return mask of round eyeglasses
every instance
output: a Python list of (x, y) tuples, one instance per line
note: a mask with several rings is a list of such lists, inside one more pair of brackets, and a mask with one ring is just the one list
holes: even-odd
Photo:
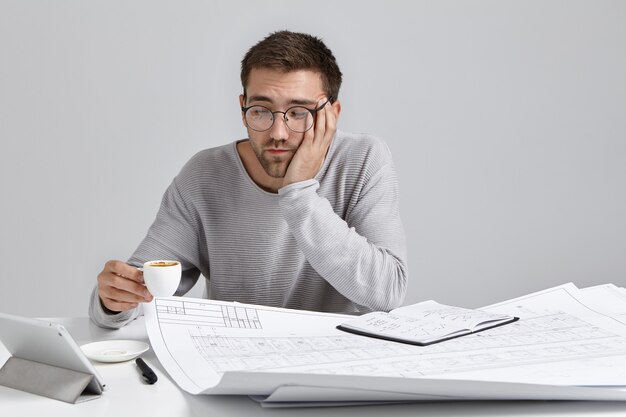
[(273, 125), (276, 118), (274, 114), (281, 113), (286, 126), (292, 131), (298, 133), (303, 133), (311, 129), (314, 125), (316, 113), (322, 109), (333, 98), (329, 98), (324, 103), (315, 109), (311, 109), (301, 106), (290, 107), (285, 111), (273, 111), (264, 106), (259, 105), (255, 105), (247, 107), (241, 107), (247, 125), (250, 129), (260, 132), (269, 130)]

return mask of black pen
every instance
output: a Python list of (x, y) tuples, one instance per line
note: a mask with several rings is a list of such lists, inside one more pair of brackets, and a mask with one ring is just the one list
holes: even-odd
[(136, 358), (136, 363), (141, 371), (144, 379), (148, 384), (154, 384), (158, 380), (157, 376), (150, 367), (146, 364), (144, 360), (140, 358)]

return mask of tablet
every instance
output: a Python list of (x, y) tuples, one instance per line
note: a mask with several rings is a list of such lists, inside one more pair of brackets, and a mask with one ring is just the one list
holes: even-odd
[(86, 388), (90, 393), (101, 394), (105, 386), (101, 377), (93, 365), (87, 358), (73, 339), (68, 331), (62, 325), (48, 321), (23, 317), (0, 313), (0, 340), (12, 356), (93, 375), (94, 377)]

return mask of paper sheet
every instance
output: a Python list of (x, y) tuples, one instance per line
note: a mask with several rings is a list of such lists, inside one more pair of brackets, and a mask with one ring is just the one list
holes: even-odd
[[(282, 386), (320, 386), (351, 390), (380, 390), (381, 385), (390, 392), (454, 398), (497, 399), (565, 398), (626, 399), (626, 392), (594, 388), (566, 391), (571, 385), (626, 386), (626, 325), (587, 306), (581, 292), (572, 283), (484, 308), (489, 311), (519, 316), (521, 320), (512, 324), (431, 346), (419, 347), (348, 334), (334, 328), (350, 316), (307, 312), (216, 301), (174, 297), (157, 299), (145, 307), (146, 323), (152, 345), (160, 361), (180, 387), (191, 393), (270, 395)], [(545, 383), (565, 386), (546, 388)], [(616, 300), (614, 308), (621, 306)]]
[(217, 385), (224, 372), (240, 370), (276, 370), (296, 365), (313, 364), (320, 360), (325, 362), (341, 360), (345, 342), (348, 338), (334, 327), (351, 316), (282, 309), (226, 302), (178, 297), (156, 298), (145, 309), (146, 324), (153, 349), (162, 363), (181, 388), (195, 394)]
[(586, 304), (590, 306), (594, 310), (610, 316), (624, 324), (626, 324), (626, 289), (610, 284), (605, 284), (581, 289), (581, 295)]
[[(626, 326), (609, 313), (605, 314), (599, 313), (594, 305), (589, 304), (583, 293), (571, 283), (482, 308), (486, 311), (518, 315), (521, 319), (515, 332), (509, 336), (520, 342), (509, 348), (489, 351), (496, 358), (505, 359), (508, 355), (512, 359), (508, 366), (490, 369), (485, 368), (460, 372), (448, 372), (445, 377), (534, 383), (539, 381), (550, 384), (590, 386), (626, 386)], [(614, 300), (610, 305), (612, 309), (620, 309), (620, 302)]]

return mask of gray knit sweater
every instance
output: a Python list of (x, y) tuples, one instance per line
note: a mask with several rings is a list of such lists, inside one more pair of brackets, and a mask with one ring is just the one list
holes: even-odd
[[(328, 312), (357, 313), (395, 308), (402, 303), (407, 287), (407, 269), (405, 236), (399, 213), (398, 184), (390, 152), (383, 142), (368, 135), (347, 133), (337, 131), (323, 165), (315, 178), (283, 187), (276, 194), (263, 191), (249, 177), (236, 150), (236, 142), (199, 152), (183, 168), (166, 191), (155, 221), (128, 263), (137, 265), (152, 259), (176, 259), (181, 261), (184, 273), (176, 295), (185, 294), (196, 282), (201, 273), (206, 279), (208, 296), (213, 299)], [(94, 287), (89, 308), (90, 317), (101, 327), (119, 328), (138, 316), (140, 308), (117, 314), (106, 314)]]

